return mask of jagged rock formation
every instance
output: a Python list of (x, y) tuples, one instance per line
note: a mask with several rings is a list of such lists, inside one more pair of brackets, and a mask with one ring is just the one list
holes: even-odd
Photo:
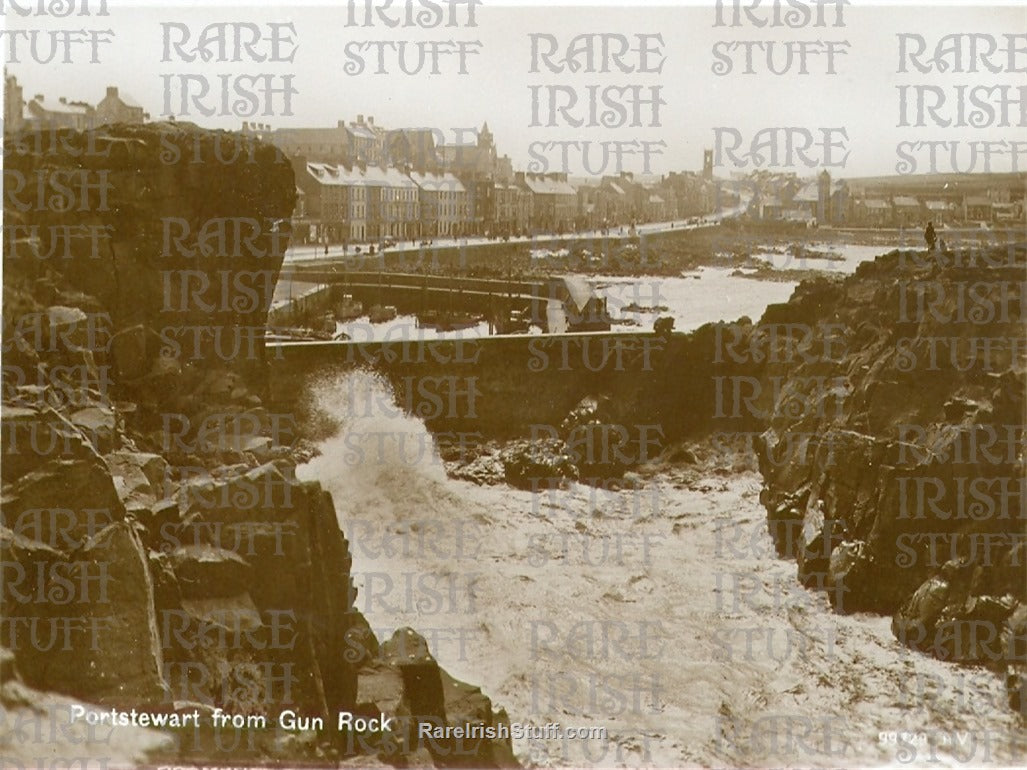
[[(349, 550), (331, 498), (318, 484), (297, 482), (293, 468), (304, 454), (290, 414), (276, 414), (263, 404), (268, 388), (262, 332), (288, 238), (295, 191), (292, 168), (273, 148), (235, 135), (179, 123), (9, 136), (5, 146), (4, 350), (0, 634), (4, 679), (16, 685), (2, 697), (31, 700), (34, 690), (60, 693), (100, 707), (210, 716), (214, 711), (267, 718), (267, 730), (251, 731), (242, 743), (215, 739), (210, 729), (175, 736), (167, 756), (217, 760), (217, 752), (235, 747), (229, 758), (323, 758), (365, 749), (339, 746), (333, 736), (279, 731), (274, 720), (283, 709), (333, 722), (337, 713), (357, 708), (362, 667), (372, 679), (383, 665), (375, 639), (371, 656), (352, 656), (353, 640), (371, 634), (354, 605)], [(445, 695), (448, 714), (464, 719), (457, 694), (491, 719), (491, 702), (462, 686)], [(474, 765), (507, 761), (502, 741), (476, 755)], [(411, 702), (424, 688), (403, 678), (393, 693), (397, 702)], [(32, 747), (4, 747), (12, 761), (31, 756)]]
[(944, 659), (991, 666), (1008, 674), (1011, 703), (1022, 710), (1025, 683), (1024, 614), (1027, 601), (1027, 459), (1024, 452), (1027, 345), (1023, 316), (1025, 261), (1024, 247), (929, 254), (897, 251), (866, 263), (844, 281), (819, 280), (802, 284), (788, 304), (770, 307), (750, 338), (762, 353), (759, 408), (770, 415), (758, 446), (769, 527), (780, 554), (796, 558), (802, 583), (826, 590), (838, 612), (871, 611), (894, 614), (893, 631), (902, 642)]

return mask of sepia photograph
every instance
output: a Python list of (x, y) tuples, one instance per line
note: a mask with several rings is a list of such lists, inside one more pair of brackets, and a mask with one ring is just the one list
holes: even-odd
[(1019, 0), (185, 0), (0, 0), (0, 44), (4, 59), (0, 492), (0, 767), (4, 770), (324, 770), (346, 768), (1008, 768), (1027, 763), (1027, 6)]

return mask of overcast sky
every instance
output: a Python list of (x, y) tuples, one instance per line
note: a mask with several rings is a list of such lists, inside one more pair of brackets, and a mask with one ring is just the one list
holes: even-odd
[[(347, 26), (346, 2), (298, 7), (256, 3), (218, 8), (174, 4), (150, 8), (110, 0), (108, 16), (21, 19), (8, 8), (7, 28), (113, 29), (113, 43), (100, 45), (100, 63), (91, 63), (87, 46), (73, 48), (74, 63), (31, 64), (25, 61), (7, 64), (29, 97), (36, 93), (98, 103), (108, 85), (116, 85), (145, 107), (154, 120), (165, 116), (165, 75), (171, 75), (171, 112), (209, 127), (239, 128), (244, 118), (277, 126), (334, 126), (337, 120), (371, 115), (385, 127), (434, 126), (449, 135), (487, 120), (499, 147), (520, 169), (544, 156), (553, 171), (564, 168), (560, 151), (532, 144), (549, 141), (591, 141), (593, 171), (602, 163), (598, 142), (666, 142), (649, 164), (652, 172), (701, 168), (703, 147), (714, 147), (714, 127), (736, 128), (747, 144), (753, 132), (764, 127), (800, 126), (818, 134), (820, 128), (845, 128), (849, 158), (831, 171), (838, 176), (896, 173), (897, 142), (939, 139), (962, 142), (958, 163), (967, 163), (969, 141), (1024, 141), (1025, 132), (1019, 110), (1011, 111), (1010, 125), (979, 128), (899, 127), (899, 85), (942, 84), (950, 101), (957, 85), (1005, 85), (1014, 90), (1025, 82), (1024, 73), (899, 73), (898, 33), (913, 32), (923, 35), (932, 51), (941, 36), (961, 31), (997, 35), (1027, 31), (1027, 3), (1001, 6), (872, 5), (858, 1), (844, 9), (844, 26), (790, 28), (717, 26), (713, 3), (580, 7), (486, 2), (474, 12), (477, 25), (431, 29)], [(193, 44), (211, 22), (292, 23), (295, 27), (293, 62), (164, 61), (163, 21), (186, 24)], [(531, 33), (553, 34), (564, 51), (574, 35), (618, 32), (635, 44), (635, 35), (663, 35), (663, 43), (649, 61), (665, 58), (661, 73), (531, 73)], [(588, 86), (622, 86), (662, 87), (657, 127), (650, 108), (642, 108), (644, 127), (574, 127), (559, 117), (557, 128), (532, 126), (532, 84), (546, 100), (546, 86), (571, 86), (581, 102), (587, 102)], [(210, 116), (181, 114), (179, 75), (207, 76), (217, 95), (218, 77), (256, 74), (293, 75), (292, 116), (282, 114), (282, 98), (274, 98), (272, 115)], [(377, 56), (365, 50), (366, 71), (347, 75), (347, 46), (369, 41), (466, 41), (468, 75), (457, 74), (458, 58), (452, 54), (441, 60), (442, 74), (402, 75), (394, 52), (385, 58), (390, 74), (376, 74)], [(764, 53), (753, 61), (760, 73), (743, 75), (744, 52), (730, 53), (736, 71), (724, 76), (714, 75), (714, 46), (721, 41), (774, 41), (779, 66), (786, 41), (830, 41), (847, 53), (835, 55), (835, 75), (826, 74), (826, 55), (810, 55), (809, 74), (769, 74)], [(570, 151), (567, 170), (573, 174), (585, 174), (580, 151)], [(1012, 170), (1009, 156), (994, 156), (992, 170)], [(643, 171), (641, 159), (625, 157), (626, 170)], [(927, 155), (921, 150), (919, 171), (927, 171)], [(1026, 51), (1014, 58), (1019, 67), (1027, 65)], [(209, 96), (205, 103), (220, 108), (220, 99)], [(833, 6), (825, 9), (830, 23), (836, 19)], [(947, 154), (938, 170), (950, 170)], [(721, 176), (737, 169), (721, 165)], [(1027, 154), (1020, 156), (1020, 168), (1027, 166)], [(637, 54), (624, 60), (638, 65)], [(576, 108), (572, 116), (589, 117)], [(612, 156), (605, 171), (614, 171)]]

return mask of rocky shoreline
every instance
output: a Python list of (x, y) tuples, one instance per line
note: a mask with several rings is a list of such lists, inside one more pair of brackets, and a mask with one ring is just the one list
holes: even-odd
[[(540, 478), (630, 487), (643, 464), (633, 457), (593, 468), (574, 452), (608, 427), (652, 422), (662, 425), (659, 461), (687, 468), (705, 448), (720, 447), (720, 461), (729, 466), (753, 459), (763, 478), (768, 527), (780, 556), (797, 560), (799, 581), (808, 588), (825, 592), (837, 612), (891, 614), (893, 635), (905, 645), (945, 661), (988, 668), (1006, 681), (1010, 708), (1027, 714), (1027, 507), (1024, 400), (1027, 389), (1027, 351), (1022, 312), (1026, 246), (1012, 243), (1005, 247), (935, 252), (895, 250), (861, 266), (853, 276), (820, 277), (803, 282), (788, 303), (772, 306), (758, 323), (712, 324), (690, 335), (687, 355), (672, 345), (658, 361), (655, 376), (633, 384), (616, 381), (582, 400), (546, 441), (488, 442), (474, 451), (445, 454), (451, 475), (480, 484), (505, 484), (531, 490)], [(688, 371), (699, 360), (710, 362), (699, 375)]]
[(1012, 244), (1006, 248), (949, 252), (895, 251), (863, 265), (845, 281), (804, 283), (786, 306), (771, 307), (759, 325), (795, 324), (796, 333), (774, 341), (763, 335), (758, 349), (765, 355), (761, 378), (780, 394), (757, 448), (770, 530), (780, 554), (797, 560), (802, 583), (827, 591), (838, 612), (877, 612), (893, 615), (892, 631), (901, 642), (943, 660), (987, 667), (1006, 678), (1011, 708), (1026, 714), (1027, 564), (1024, 434), (1025, 355), (1023, 318), (1025, 246)]
[[(6, 206), (4, 267), (3, 498), (0, 552), (4, 565), (2, 690), (5, 718), (17, 727), (45, 717), (75, 735), (73, 704), (78, 700), (91, 708), (199, 716), (190, 728), (163, 734), (133, 725), (90, 737), (72, 750), (114, 763), (169, 760), (344, 761), (486, 766), (515, 766), (508, 740), (420, 740), (418, 723), (494, 726), (506, 719), (480, 690), (448, 677), (412, 629), (378, 641), (355, 606), (349, 551), (332, 499), (318, 484), (297, 482), (294, 468), (312, 455), (290, 414), (275, 413), (267, 399), (263, 328), (285, 249), (295, 193), (292, 169), (269, 147), (183, 123), (141, 126), (115, 126), (85, 134), (23, 135), (6, 142), (5, 173), (37, 183), (41, 192), (36, 205)], [(331, 722), (337, 713), (393, 715), (392, 729), (367, 734), (348, 729), (320, 732), (277, 720), (282, 710)], [(52, 751), (50, 745), (18, 730), (0, 748), (6, 761), (32, 765)], [(217, 723), (218, 710), (246, 723)]]
[[(296, 195), (292, 170), (268, 147), (186, 124), (152, 124), (6, 143), (6, 168), (45, 190), (37, 205), (5, 209), (10, 237), (4, 255), (3, 502), (0, 550), (5, 570), (0, 698), (13, 725), (50, 718), (74, 736), (73, 705), (203, 716), (204, 727), (162, 735), (135, 726), (79, 748), (115, 762), (230, 758), (261, 762), (516, 767), (509, 739), (420, 741), (417, 725), (496, 727), (509, 721), (480, 689), (449, 677), (415, 629), (378, 640), (355, 605), (350, 546), (331, 496), (318, 483), (297, 481), (295, 470), (315, 452), (293, 415), (274, 411), (262, 336)], [(727, 475), (758, 462), (769, 529), (780, 556), (796, 559), (801, 584), (826, 591), (838, 611), (888, 613), (899, 641), (945, 660), (988, 667), (1006, 678), (1012, 709), (1027, 711), (1027, 593), (1023, 435), (1025, 370), (1022, 317), (1024, 248), (952, 253), (892, 252), (846, 276), (805, 281), (786, 304), (771, 306), (759, 323), (711, 324), (689, 335), (668, 335), (584, 377), (542, 366), (531, 384), (560, 383), (536, 414), (560, 413), (546, 437), (486, 436), (471, 448), (438, 444), (451, 477), (524, 489), (573, 481), (629, 489), (654, 467), (705, 468), (712, 462)], [(371, 735), (328, 729), (338, 713), (395, 719), (397, 728)], [(610, 429), (658, 425), (660, 435), (626, 454), (609, 453)], [(12, 762), (34, 763), (51, 749), (28, 736), (0, 746)], [(290, 728), (276, 721), (283, 711), (325, 720), (324, 729)], [(510, 397), (526, 378), (517, 370), (494, 398), (513, 410), (528, 408)], [(76, 206), (58, 205), (60, 182), (77, 176), (83, 185)], [(267, 721), (216, 727), (216, 710)], [(190, 162), (216, 153), (234, 163)], [(497, 406), (492, 423), (508, 422)]]

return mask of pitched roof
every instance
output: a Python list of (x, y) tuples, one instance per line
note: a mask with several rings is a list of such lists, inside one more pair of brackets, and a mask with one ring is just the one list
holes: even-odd
[(35, 106), (39, 110), (55, 114), (84, 115), (88, 114), (91, 109), (89, 105), (78, 102), (66, 102), (48, 103), (43, 100), (32, 99), (28, 102), (28, 106)]
[(525, 176), (524, 183), (532, 193), (536, 194), (553, 195), (567, 195), (576, 196), (577, 194), (574, 188), (566, 181), (549, 178), (542, 178)]
[(119, 90), (116, 96), (125, 106), (129, 107), (142, 109), (142, 106), (128, 94)]
[(349, 126), (345, 129), (353, 136), (363, 139), (372, 141), (377, 139), (377, 136), (374, 131), (365, 125), (354, 124)]
[(391, 167), (386, 169), (375, 166), (368, 166), (364, 168), (357, 166), (348, 167), (340, 164), (330, 164), (309, 162), (306, 169), (322, 184), (332, 186), (398, 187), (410, 189), (418, 187), (415, 182), (397, 169)]
[(906, 196), (897, 196), (893, 198), (893, 205), (898, 206), (919, 208), (920, 204), (918, 200), (912, 197)]
[(419, 188), (432, 192), (466, 192), (465, 188), (458, 178), (451, 173), (447, 172), (442, 174), (413, 172), (409, 176)]

